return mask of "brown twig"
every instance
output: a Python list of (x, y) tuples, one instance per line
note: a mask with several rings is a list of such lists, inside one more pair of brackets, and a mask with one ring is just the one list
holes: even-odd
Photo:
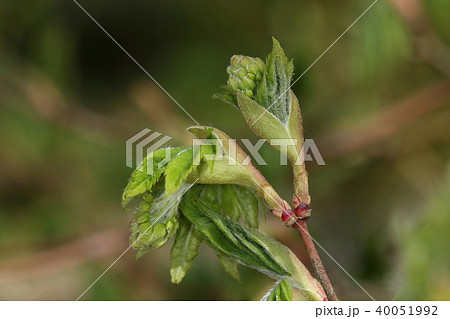
[(325, 292), (328, 300), (338, 301), (338, 299), (318, 254), (313, 241), (310, 235), (305, 221), (311, 216), (311, 208), (310, 210), (311, 198), (309, 194), (308, 174), (306, 168), (304, 154), (304, 143), (302, 117), (299, 104), (295, 94), (292, 93), (292, 99), (293, 109), (298, 111), (291, 113), (298, 125), (297, 129), (290, 129), (292, 133), (297, 137), (298, 142), (296, 147), (298, 156), (297, 158), (291, 158), (294, 181), (293, 179), (294, 189), (293, 203), (294, 211), (285, 209), (281, 217), (286, 226), (292, 227), (298, 231), (305, 247), (316, 276)]
[(313, 241), (308, 229), (306, 219), (298, 219), (292, 227), (298, 232), (306, 249), (312, 266), (314, 270), (316, 276), (326, 293), (328, 300), (333, 301), (338, 301), (339, 299), (337, 297), (333, 287), (316, 249)]

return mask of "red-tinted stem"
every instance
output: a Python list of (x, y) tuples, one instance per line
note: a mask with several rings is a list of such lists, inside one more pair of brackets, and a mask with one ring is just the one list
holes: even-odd
[(297, 230), (300, 235), (307, 252), (310, 259), (311, 264), (318, 279), (324, 289), (327, 296), (330, 301), (338, 301), (338, 299), (324, 267), (316, 249), (313, 241), (309, 233), (307, 225), (307, 220), (298, 219), (292, 227)]

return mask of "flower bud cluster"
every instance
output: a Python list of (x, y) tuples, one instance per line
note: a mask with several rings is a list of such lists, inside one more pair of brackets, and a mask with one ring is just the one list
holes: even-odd
[(150, 214), (151, 203), (144, 201), (138, 209), (130, 226), (131, 233), (130, 242), (133, 247), (134, 248), (139, 250), (146, 249), (153, 247), (158, 248), (164, 245), (175, 233), (178, 227), (177, 216), (166, 216), (169, 218), (158, 218), (161, 214)]
[(258, 58), (254, 58), (246, 56), (238, 55), (233, 55), (230, 60), (230, 66), (228, 66), (227, 71), (229, 76), (227, 84), (229, 90), (235, 94), (242, 93), (247, 96), (251, 98), (254, 96), (254, 92), (258, 82), (262, 79), (264, 71), (265, 66), (263, 61)]

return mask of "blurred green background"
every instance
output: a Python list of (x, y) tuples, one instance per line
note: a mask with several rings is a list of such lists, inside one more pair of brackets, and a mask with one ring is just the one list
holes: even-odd
[[(0, 8), (0, 299), (75, 300), (127, 247), (130, 213), (121, 212), (120, 197), (132, 169), (125, 166), (125, 141), (145, 127), (173, 137), (169, 145), (190, 144), (185, 128), (193, 123), (72, 0), (21, 1), (2, 0)], [(308, 163), (313, 209), (310, 227), (312, 235), (376, 300), (450, 299), (450, 27), (449, 22), (450, 0), (380, 0), (292, 87), (301, 102), (306, 138), (314, 139), (327, 165)], [(372, 1), (327, 0), (313, 1), (164, 1), (136, 0), (128, 1), (78, 1), (199, 123), (218, 127), (236, 138), (256, 139), (236, 110), (210, 97), (226, 82), (226, 67), (232, 54), (265, 57), (271, 48), (271, 35), (277, 38), (294, 62), (297, 77), (367, 8)], [(259, 300), (273, 281), (253, 270), (241, 268), (241, 284), (225, 274), (211, 249), (204, 247), (184, 281), (178, 285), (171, 284), (169, 273), (169, 245), (137, 260), (130, 249), (82, 298), (88, 300)], [(291, 197), (290, 168), (279, 166), (278, 153), (266, 145), (261, 152), (270, 165), (259, 168), (289, 202)], [(322, 257), (340, 299), (366, 300), (370, 298), (322, 251)], [(264, 230), (288, 246), (308, 265), (307, 258), (297, 235), (269, 215), (260, 221)]]

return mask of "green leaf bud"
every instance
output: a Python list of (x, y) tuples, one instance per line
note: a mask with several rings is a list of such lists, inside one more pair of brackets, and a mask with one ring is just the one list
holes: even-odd
[(138, 208), (130, 225), (131, 236), (130, 241), (132, 246), (139, 251), (137, 256), (142, 256), (149, 248), (153, 247), (157, 248), (166, 244), (169, 239), (175, 235), (179, 224), (178, 219), (179, 215), (178, 210), (178, 205), (182, 196), (189, 188), (189, 184), (183, 184), (177, 191), (169, 195), (164, 191), (159, 192), (152, 203), (143, 201)]
[(156, 238), (162, 237), (161, 238), (165, 236), (167, 232), (166, 231), (166, 225), (162, 223), (158, 223), (153, 227), (153, 231), (152, 235)]
[(248, 73), (261, 76), (264, 70), (264, 65), (262, 62), (262, 60), (260, 60), (260, 62), (247, 65), (246, 64), (246, 68), (248, 72)]
[(146, 214), (140, 214), (135, 217), (137, 225), (140, 225), (144, 223), (148, 222), (149, 218), (150, 217)]
[(240, 61), (242, 58), (242, 56), (240, 55), (233, 55), (230, 59), (230, 65), (232, 68), (236, 68), (240, 66)]
[(151, 226), (151, 223), (147, 222), (144, 222), (138, 225), (138, 229), (142, 234), (147, 233)]
[(146, 202), (151, 203), (153, 201), (153, 197), (151, 193), (146, 193), (145, 195), (144, 193), (143, 200)]
[(251, 90), (255, 88), (255, 82), (248, 77), (245, 77), (241, 79), (240, 82), (242, 88)]
[(232, 70), (233, 74), (241, 78), (245, 77), (246, 76), (248, 72), (244, 68), (240, 67), (234, 70)]
[(250, 79), (250, 80), (254, 81), (256, 78), (255, 74), (249, 73), (247, 73), (246, 78)]
[(228, 84), (228, 88), (233, 91), (237, 91), (239, 87), (238, 81), (234, 76), (230, 76), (227, 83)]
[(251, 90), (247, 89), (248, 90), (244, 90), (243, 93), (245, 95), (250, 98), (253, 97), (253, 92)]

